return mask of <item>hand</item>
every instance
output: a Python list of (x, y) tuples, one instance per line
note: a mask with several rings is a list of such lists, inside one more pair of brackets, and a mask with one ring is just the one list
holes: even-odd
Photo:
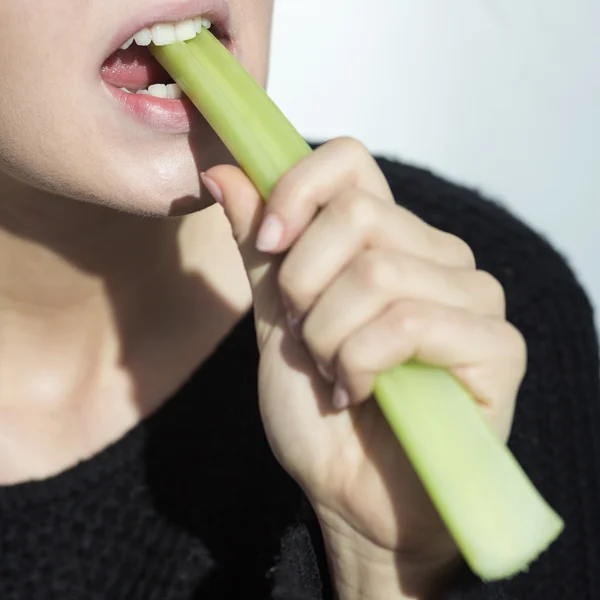
[(260, 408), (270, 444), (279, 461), (304, 489), (318, 515), (331, 555), (349, 565), (348, 553), (402, 569), (402, 565), (446, 565), (456, 561), (458, 552), (371, 394), (376, 374), (410, 358), (447, 368), (471, 390), (495, 430), (506, 441), (511, 426), (516, 395), (525, 371), (526, 353), (523, 337), (506, 321), (503, 289), (492, 276), (476, 269), (472, 251), (462, 240), (428, 225), (396, 204), (383, 174), (364, 146), (344, 137), (326, 144), (302, 161), (279, 181), (266, 208), (248, 179), (235, 167), (219, 165), (203, 176), (206, 186), (221, 197), (253, 289), (257, 334), (261, 357), (259, 379)]

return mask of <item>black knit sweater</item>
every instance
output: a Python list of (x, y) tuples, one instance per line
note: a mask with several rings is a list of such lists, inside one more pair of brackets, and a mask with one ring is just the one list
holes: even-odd
[[(257, 408), (257, 351), (251, 314), (242, 321), (176, 396), (121, 440), (93, 458), (52, 479), (0, 488), (0, 600), (197, 600), (225, 599), (331, 600), (332, 594), (318, 524), (302, 493), (277, 464), (266, 443)], [(590, 304), (565, 262), (546, 242), (502, 208), (465, 189), (440, 180), (427, 172), (384, 160), (379, 161), (399, 202), (434, 226), (462, 237), (473, 249), (480, 267), (494, 274), (506, 288), (509, 319), (524, 333), (529, 345), (529, 370), (519, 396), (510, 446), (538, 488), (566, 520), (566, 530), (559, 540), (524, 574), (510, 581), (485, 586), (465, 571), (443, 600), (600, 600), (600, 404), (598, 351)]]

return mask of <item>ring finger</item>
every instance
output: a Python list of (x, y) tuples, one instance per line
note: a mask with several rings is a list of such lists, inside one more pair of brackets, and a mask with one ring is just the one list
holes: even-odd
[(372, 249), (362, 253), (351, 262), (317, 300), (307, 314), (302, 325), (302, 338), (325, 376), (332, 377), (334, 356), (347, 337), (383, 312), (392, 303), (399, 300), (419, 300), (441, 303), (450, 307), (460, 308), (476, 314), (501, 318), (504, 316), (504, 298), (501, 286), (489, 275), (481, 271), (449, 269), (418, 257), (384, 249)]

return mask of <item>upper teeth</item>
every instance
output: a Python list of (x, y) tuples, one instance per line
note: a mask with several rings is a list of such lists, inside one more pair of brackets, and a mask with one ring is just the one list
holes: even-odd
[(176, 23), (162, 23), (156, 24), (150, 28), (145, 28), (139, 31), (126, 41), (121, 47), (122, 50), (127, 50), (134, 42), (140, 46), (147, 46), (153, 43), (157, 46), (161, 46), (173, 43), (177, 41), (185, 41), (193, 38), (201, 31), (203, 27), (209, 29), (211, 26), (211, 20), (201, 17), (197, 17)]

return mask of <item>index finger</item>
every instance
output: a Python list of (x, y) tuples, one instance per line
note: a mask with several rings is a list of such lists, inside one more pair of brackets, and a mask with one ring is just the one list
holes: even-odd
[(345, 190), (355, 188), (388, 202), (394, 203), (394, 197), (385, 177), (375, 160), (363, 144), (352, 138), (344, 137), (330, 141), (302, 160), (277, 183), (269, 200), (265, 212), (265, 219), (277, 219), (279, 228), (283, 231), (279, 242), (273, 252), (282, 252), (290, 247), (313, 219), (317, 212), (331, 200)]

